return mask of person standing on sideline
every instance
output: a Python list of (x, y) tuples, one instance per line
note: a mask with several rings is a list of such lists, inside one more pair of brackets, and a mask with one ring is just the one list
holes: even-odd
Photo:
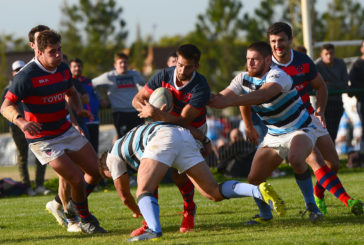
[(177, 62), (177, 56), (176, 52), (172, 52), (169, 56), (167, 60), (167, 67), (169, 67), (176, 66)]
[(91, 122), (88, 118), (84, 118), (87, 128), (89, 136), (89, 140), (92, 145), (98, 154), (99, 136), (99, 120), (98, 113), (100, 104), (99, 99), (93, 88), (91, 79), (83, 76), (82, 74), (83, 68), (83, 61), (78, 58), (74, 58), (69, 61), (70, 67), (72, 74), (73, 78), (78, 80), (80, 82), (84, 89), (88, 94), (89, 99), (89, 103), (83, 104), (83, 108), (91, 112), (93, 116), (93, 120)]
[[(23, 69), (18, 73), (9, 89), (1, 106), (1, 114), (10, 121), (15, 124), (23, 131), (32, 151), (43, 165), (48, 164), (70, 184), (72, 198), (81, 219), (80, 226), (82, 231), (90, 234), (107, 232), (100, 225), (97, 219), (89, 212), (87, 196), (93, 189), (101, 177), (98, 171), (97, 162), (97, 156), (90, 143), (72, 125), (66, 118), (66, 99), (76, 112), (87, 116), (91, 116), (88, 111), (83, 110), (79, 97), (72, 83), (70, 70), (66, 64), (62, 63), (61, 36), (52, 30), (46, 30), (39, 33), (37, 37), (37, 56)], [(23, 102), (24, 118), (20, 113), (17, 105), (21, 101)]]
[[(26, 195), (33, 196), (37, 194), (42, 195), (47, 195), (52, 192), (43, 186), (46, 168), (46, 166), (40, 163), (36, 157), (35, 160), (35, 167), (36, 165), (35, 181), (36, 187), (34, 191), (31, 185), (28, 169), (28, 150), (29, 148), (23, 132), (13, 123), (9, 123), (10, 128), (10, 132), (16, 146), (17, 152), (18, 168), (22, 182), (26, 187)], [(12, 63), (12, 74), (13, 78), (25, 65), (24, 61), (18, 60)], [(9, 84), (4, 90), (2, 97), (2, 102), (5, 98), (5, 96), (12, 82), (11, 80)], [(19, 109), (23, 116), (24, 115), (23, 108), (21, 103), (19, 103)]]
[[(316, 66), (318, 71), (321, 75), (326, 84), (329, 93), (330, 91), (334, 92), (338, 90), (343, 90), (348, 88), (348, 77), (347, 68), (345, 62), (341, 59), (335, 57), (335, 46), (329, 43), (323, 45), (321, 49), (320, 58), (316, 62)], [(341, 117), (344, 111), (343, 103), (341, 94), (329, 94), (325, 113), (325, 117), (327, 120), (327, 129), (332, 139), (335, 143)]]
[(138, 117), (138, 113), (131, 104), (134, 97), (138, 92), (139, 87), (144, 86), (145, 80), (137, 70), (129, 70), (128, 63), (128, 56), (123, 53), (117, 53), (114, 57), (114, 70), (107, 72), (91, 80), (94, 88), (101, 86), (107, 86), (107, 93), (113, 113), (113, 121), (117, 134), (117, 138), (121, 138), (124, 134), (137, 125), (144, 123), (144, 120)]
[[(210, 96), (210, 89), (205, 77), (197, 72), (198, 67), (201, 54), (200, 50), (194, 45), (190, 44), (184, 44), (177, 48), (177, 62), (176, 66), (169, 67), (155, 73), (145, 86), (142, 88), (134, 98), (132, 104), (139, 112), (155, 89), (162, 87), (168, 88), (173, 93), (173, 105), (172, 112), (165, 112), (153, 107), (147, 107), (150, 109), (149, 114), (145, 113), (141, 114), (143, 118), (151, 118), (155, 121), (164, 121), (177, 124), (186, 127), (191, 126), (200, 130), (205, 134), (207, 130), (206, 121), (206, 104)], [(194, 184), (189, 180), (185, 174), (176, 174), (176, 171), (172, 171), (172, 176), (181, 193), (184, 200), (184, 212), (180, 230), (183, 233), (193, 229), (194, 225), (194, 218), (196, 211), (196, 205), (193, 200), (194, 196)], [(211, 142), (205, 142), (209, 147), (211, 151)]]

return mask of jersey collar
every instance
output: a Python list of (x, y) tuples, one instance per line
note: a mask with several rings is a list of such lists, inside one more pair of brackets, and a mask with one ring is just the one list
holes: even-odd
[(285, 67), (289, 66), (293, 60), (294, 54), (293, 49), (289, 50), (291, 51), (291, 55), (290, 60), (288, 63), (284, 64), (277, 61), (273, 55), (272, 56), (272, 61), (280, 66)]

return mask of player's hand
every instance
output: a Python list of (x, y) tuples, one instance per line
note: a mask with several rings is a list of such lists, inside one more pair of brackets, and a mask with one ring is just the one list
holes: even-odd
[(41, 124), (36, 122), (28, 121), (27, 121), (24, 119), (18, 119), (18, 125), (19, 127), (24, 133), (27, 132), (31, 135), (34, 136), (39, 134), (42, 128)]
[(140, 107), (139, 114), (137, 115), (141, 118), (153, 118), (154, 115), (158, 109), (152, 106), (149, 102), (145, 100), (143, 104), (139, 102), (138, 103)]
[(77, 124), (73, 124), (73, 126), (81, 135), (86, 137), (84, 132), (82, 128)]
[(318, 118), (325, 129), (327, 125), (326, 124), (326, 120), (324, 115), (325, 114), (319, 111), (315, 111), (314, 114), (314, 116)]
[(136, 218), (142, 217), (141, 213), (133, 213), (133, 217)]
[(246, 128), (245, 130), (246, 140), (256, 145), (258, 145), (259, 139), (260, 138), (259, 134), (255, 128), (253, 127), (251, 128)]
[(88, 118), (89, 118), (90, 121), (93, 121), (94, 119), (94, 118), (91, 112), (87, 110), (83, 109), (82, 109), (78, 111), (77, 114), (79, 117)]

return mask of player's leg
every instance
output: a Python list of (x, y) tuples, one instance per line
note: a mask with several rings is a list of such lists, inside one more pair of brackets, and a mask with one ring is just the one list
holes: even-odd
[[(273, 170), (277, 168), (282, 161), (282, 158), (278, 155), (276, 151), (271, 148), (267, 147), (259, 147), (253, 159), (250, 172), (248, 176), (248, 182), (254, 185), (258, 185), (263, 182), (269, 177), (270, 177)], [(259, 215), (255, 216), (245, 224), (252, 225), (269, 222), (273, 217), (270, 206), (265, 202), (258, 198), (254, 198), (255, 201), (259, 209)], [(266, 160), (269, 159), (269, 161)]]
[(184, 201), (184, 206), (183, 217), (182, 222), (180, 228), (180, 232), (184, 233), (194, 228), (194, 218), (196, 211), (196, 206), (194, 200), (193, 201), (194, 195), (194, 186), (185, 173), (179, 174), (175, 168), (172, 168), (172, 177), (180, 192)]
[[(147, 158), (143, 158), (140, 163), (138, 171), (137, 179), (138, 185), (136, 194), (138, 201), (138, 205), (141, 212), (147, 224), (149, 229), (152, 233), (151, 236), (160, 237), (162, 233), (159, 217), (159, 209), (158, 200), (154, 196), (154, 191), (165, 175), (167, 173), (169, 166), (165, 164), (152, 159)], [(145, 233), (141, 235), (130, 239), (140, 239), (140, 236), (146, 235), (150, 235), (149, 233)]]

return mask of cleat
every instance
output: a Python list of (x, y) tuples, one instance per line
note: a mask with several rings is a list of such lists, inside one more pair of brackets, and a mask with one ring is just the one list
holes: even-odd
[(253, 217), (248, 221), (243, 224), (249, 226), (259, 225), (260, 224), (262, 225), (270, 223), (273, 219), (273, 217), (268, 219), (263, 218), (258, 215), (257, 215)]
[(68, 220), (68, 224), (67, 231), (70, 232), (82, 232), (82, 230), (80, 226), (80, 222), (77, 220), (74, 221)]
[(284, 202), (275, 191), (272, 186), (268, 183), (266, 182), (262, 182), (258, 187), (263, 199), (270, 207), (276, 211), (279, 216), (284, 216), (286, 212), (286, 208)]
[(315, 202), (316, 204), (322, 213), (323, 214), (327, 214), (327, 212), (328, 214), (327, 209), (324, 197), (321, 199), (319, 198), (315, 195), (314, 194)]
[(356, 200), (351, 198), (351, 199), (348, 200), (348, 206), (350, 210), (350, 212), (357, 216), (363, 214), (363, 204), (360, 200)]
[(138, 228), (131, 232), (130, 237), (133, 237), (138, 236), (144, 233), (145, 233), (145, 232), (148, 228), (148, 226), (145, 220), (144, 219), (142, 223), (144, 224), (139, 228)]
[(46, 208), (50, 214), (52, 214), (56, 219), (59, 225), (64, 226), (62, 227), (67, 227), (67, 222), (66, 218), (64, 214), (62, 205), (55, 201), (56, 200), (51, 200), (53, 201), (49, 201), (46, 205)]
[(38, 186), (38, 188), (37, 186), (35, 190), (34, 190), (37, 195), (47, 195), (51, 194), (51, 191), (47, 189), (43, 186)]
[(128, 238), (128, 242), (142, 241), (145, 240), (155, 241), (159, 240), (162, 235), (162, 233), (155, 233), (149, 229), (147, 229), (144, 233), (138, 236), (133, 237), (129, 239)]
[(100, 226), (98, 221), (96, 217), (91, 214), (90, 215), (90, 216), (80, 222), (80, 226), (83, 232), (86, 233), (90, 234), (101, 233), (106, 233), (107, 231), (105, 230)]
[(302, 217), (303, 218), (306, 213), (309, 212), (309, 218), (312, 223), (314, 223), (323, 218), (323, 215), (320, 210), (316, 205), (315, 203), (307, 203), (306, 206), (306, 210), (302, 212), (300, 212)]
[(183, 233), (187, 232), (193, 229), (194, 227), (194, 219), (196, 211), (196, 207), (195, 205), (195, 209), (191, 211), (185, 210), (184, 209), (182, 222), (180, 228), (180, 232)]

